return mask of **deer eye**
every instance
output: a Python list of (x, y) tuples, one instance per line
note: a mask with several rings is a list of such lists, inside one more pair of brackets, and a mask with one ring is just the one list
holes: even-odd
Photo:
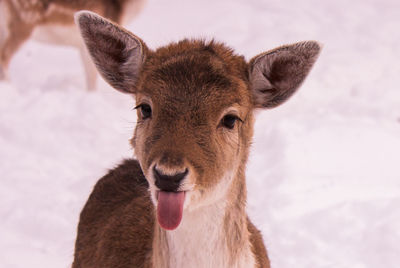
[(150, 118), (152, 114), (152, 110), (150, 106), (150, 105), (144, 103), (142, 104), (141, 104), (135, 107), (135, 109), (140, 109), (140, 111), (142, 119), (143, 120)]
[(237, 121), (242, 121), (238, 116), (230, 114), (228, 114), (223, 117), (221, 121), (221, 126), (222, 126), (229, 129), (233, 129)]

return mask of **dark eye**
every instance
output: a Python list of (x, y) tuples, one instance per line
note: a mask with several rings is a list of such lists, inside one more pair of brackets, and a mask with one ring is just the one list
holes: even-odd
[(235, 125), (235, 124), (238, 120), (241, 121), (240, 118), (235, 115), (227, 114), (229, 115), (226, 115), (222, 118), (221, 123), (222, 126), (229, 129), (233, 129)]
[(139, 109), (140, 109), (140, 113), (141, 113), (142, 120), (144, 120), (151, 117), (152, 113), (152, 109), (151, 109), (150, 105), (146, 104), (141, 104), (134, 108)]

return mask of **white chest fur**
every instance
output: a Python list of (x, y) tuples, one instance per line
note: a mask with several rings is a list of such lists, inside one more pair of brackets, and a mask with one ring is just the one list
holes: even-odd
[(235, 268), (248, 268), (255, 267), (255, 260), (249, 244), (238, 244), (237, 254), (232, 254), (232, 250), (228, 246), (227, 240), (229, 239), (224, 227), (224, 218), (225, 206), (222, 204), (214, 204), (191, 212), (185, 212), (183, 215), (183, 220), (180, 226), (176, 229), (172, 231), (164, 231), (165, 238), (158, 246), (163, 253), (158, 255), (165, 260), (155, 262), (164, 267), (177, 268), (189, 267), (204, 268), (212, 268), (216, 267), (221, 268)]

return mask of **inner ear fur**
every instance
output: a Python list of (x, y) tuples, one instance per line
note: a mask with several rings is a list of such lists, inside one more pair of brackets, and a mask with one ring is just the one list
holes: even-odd
[(305, 79), (319, 55), (322, 46), (317, 41), (306, 41), (284, 46), (283, 46), (261, 54), (251, 59), (249, 64), (250, 68), (249, 72), (252, 94), (253, 94), (255, 107), (260, 108), (273, 108), (281, 104), (291, 97), (295, 91), (299, 88)]
[(136, 88), (135, 86), (138, 79), (140, 70), (145, 58), (147, 48), (143, 41), (139, 38), (122, 27), (90, 11), (80, 11), (75, 14), (75, 21), (79, 28), (87, 49), (99, 72), (105, 80), (114, 88), (125, 93), (136, 93)]

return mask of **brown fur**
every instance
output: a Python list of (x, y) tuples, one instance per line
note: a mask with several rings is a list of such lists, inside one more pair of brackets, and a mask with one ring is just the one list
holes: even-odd
[[(218, 248), (226, 261), (225, 267), (243, 267), (243, 263), (253, 263), (247, 254), (254, 256), (255, 267), (270, 268), (269, 261), (260, 233), (247, 217), (246, 208), (247, 192), (246, 188), (245, 169), (252, 137), (254, 120), (253, 112), (256, 107), (274, 107), (282, 103), (291, 96), (305, 78), (318, 54), (320, 48), (316, 42), (305, 42), (287, 46), (260, 55), (247, 63), (243, 56), (237, 55), (225, 45), (214, 41), (184, 40), (153, 51), (146, 46), (142, 40), (115, 24), (92, 13), (85, 12), (77, 15), (77, 22), (80, 26), (81, 32), (96, 65), (105, 79), (118, 90), (135, 94), (138, 106), (138, 121), (132, 141), (138, 161), (128, 161), (102, 179), (95, 188), (81, 215), (75, 254), (74, 268), (85, 267), (169, 267), (170, 258), (176, 249), (168, 249), (170, 238), (178, 234), (161, 229), (155, 220), (154, 205), (156, 187), (152, 170), (156, 166), (166, 173), (172, 175), (187, 169), (189, 174), (181, 184), (179, 191), (187, 191), (186, 200), (189, 208), (196, 211), (220, 204), (223, 209), (221, 233), (216, 234), (224, 246)], [(238, 118), (231, 129), (224, 124), (226, 115), (233, 115)], [(151, 107), (151, 117), (146, 117), (140, 110), (143, 103)], [(217, 256), (202, 256), (202, 258), (213, 258)], [(199, 225), (210, 224), (199, 221)]]
[[(154, 222), (153, 207), (147, 190), (148, 185), (142, 173), (138, 162), (134, 160), (127, 160), (118, 167), (110, 172), (97, 183), (85, 206), (81, 214), (78, 233), (85, 234), (78, 237), (75, 248), (75, 261), (73, 265), (74, 268), (83, 267), (111, 267), (115, 268), (124, 267), (147, 267), (141, 264), (149, 262), (152, 242), (152, 235)], [(119, 258), (115, 258), (116, 254)]]

